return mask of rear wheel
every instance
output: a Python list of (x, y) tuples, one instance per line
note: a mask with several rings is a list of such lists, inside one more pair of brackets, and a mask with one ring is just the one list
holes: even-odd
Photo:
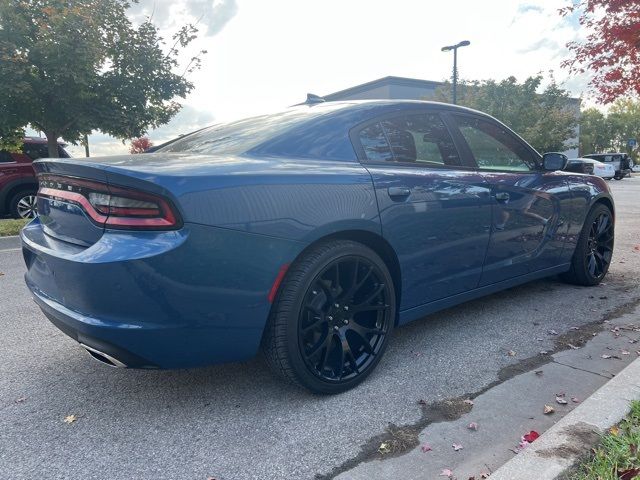
[(602, 204), (597, 204), (588, 214), (582, 229), (571, 263), (571, 269), (560, 277), (569, 283), (587, 286), (595, 285), (601, 282), (607, 272), (611, 262), (614, 243), (614, 226), (612, 213), (609, 208)]
[(23, 190), (14, 195), (9, 202), (9, 212), (12, 217), (17, 218), (35, 218), (37, 215), (37, 198), (35, 190)]
[(263, 345), (268, 362), (273, 370), (290, 381), (317, 393), (332, 394), (352, 388), (365, 379), (377, 365), (385, 349), (395, 321), (395, 294), (392, 279), (385, 264), (375, 252), (361, 244), (344, 239), (322, 244), (312, 249), (290, 267), (272, 310)]
[(620, 174), (616, 174), (613, 178), (616, 180), (622, 180), (623, 178), (624, 177)]

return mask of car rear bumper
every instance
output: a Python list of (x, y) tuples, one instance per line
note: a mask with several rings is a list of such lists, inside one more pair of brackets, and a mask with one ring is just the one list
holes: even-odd
[(281, 266), (295, 256), (301, 247), (298, 243), (223, 229), (194, 225), (172, 232), (106, 232), (99, 241), (89, 248), (74, 246), (47, 236), (37, 219), (24, 229), (21, 235), (27, 271), (25, 280), (37, 303), (50, 321), (66, 334), (93, 350), (104, 354), (130, 368), (182, 368), (247, 359), (254, 355), (258, 349), (270, 307), (268, 294)]

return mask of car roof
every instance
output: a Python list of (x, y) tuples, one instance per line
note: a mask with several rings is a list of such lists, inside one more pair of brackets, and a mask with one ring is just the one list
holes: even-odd
[[(31, 136), (25, 136), (23, 139), (23, 143), (36, 144), (47, 144), (47, 138)], [(59, 141), (58, 145), (63, 147), (67, 146), (67, 144)]]

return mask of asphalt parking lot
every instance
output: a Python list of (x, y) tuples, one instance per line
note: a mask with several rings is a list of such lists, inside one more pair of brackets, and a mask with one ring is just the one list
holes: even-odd
[[(554, 350), (554, 337), (546, 334), (551, 329), (561, 334), (603, 318), (613, 318), (640, 302), (640, 242), (640, 174), (632, 178), (610, 183), (617, 205), (616, 244), (613, 262), (605, 284), (591, 288), (568, 286), (553, 278), (534, 282), (438, 313), (396, 331), (389, 350), (369, 380), (355, 390), (331, 397), (314, 396), (285, 384), (271, 375), (261, 357), (246, 363), (180, 371), (144, 371), (112, 369), (95, 362), (70, 339), (49, 324), (31, 299), (22, 279), (24, 269), (20, 250), (9, 248), (0, 251), (0, 368), (0, 479), (200, 479), (212, 477), (218, 480), (329, 478), (365, 459), (361, 449), (392, 425), (409, 425), (421, 419), (418, 398), (430, 403), (479, 392), (497, 380), (501, 369), (538, 354), (541, 349)], [(78, 418), (70, 424), (63, 420), (71, 414)]]

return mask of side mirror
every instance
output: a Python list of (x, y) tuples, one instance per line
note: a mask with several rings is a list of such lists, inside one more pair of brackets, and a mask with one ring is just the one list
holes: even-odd
[(551, 152), (543, 154), (543, 166), (544, 170), (550, 171), (563, 170), (566, 166), (568, 160), (567, 156), (561, 153), (557, 152)]

